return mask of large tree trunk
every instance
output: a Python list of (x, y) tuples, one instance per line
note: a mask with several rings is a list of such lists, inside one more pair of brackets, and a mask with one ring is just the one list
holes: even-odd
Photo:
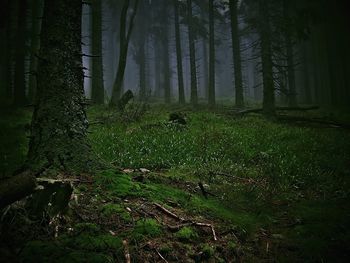
[(32, 9), (31, 18), (32, 22), (31, 29), (31, 45), (30, 50), (31, 48), (30, 59), (30, 73), (28, 91), (28, 98), (30, 102), (34, 101), (35, 94), (37, 81), (36, 76), (38, 60), (37, 56), (40, 46), (40, 39), (41, 21), (43, 4), (42, 0), (31, 0), (31, 5)]
[(263, 85), (263, 110), (266, 115), (275, 115), (275, 100), (273, 74), (272, 60), (271, 41), (271, 33), (269, 11), (269, 0), (259, 0), (259, 21), (260, 25), (259, 27), (260, 39), (261, 57), (262, 63)]
[(25, 105), (26, 101), (26, 94), (25, 71), (25, 42), (27, 14), (27, 0), (19, 0), (18, 14), (17, 21), (18, 21), (17, 28), (16, 46), (15, 55), (15, 63), (14, 86), (14, 105), (21, 106)]
[(83, 76), (81, 52), (81, 26), (82, 4), (80, 0), (45, 0), (41, 37), (41, 46), (39, 54), (37, 95), (31, 128), (31, 134), (26, 165), (29, 170), (38, 173), (46, 169), (62, 170), (73, 173), (94, 171), (99, 164), (94, 157), (86, 139), (88, 124), (85, 111), (83, 89)]
[(214, 16), (214, 0), (209, 0), (209, 80), (208, 99), (209, 105), (210, 107), (214, 107), (216, 102), (215, 95), (215, 32), (214, 23), (215, 25)]
[(179, 104), (185, 104), (185, 96), (184, 89), (183, 72), (182, 57), (181, 36), (180, 32), (179, 13), (178, 0), (173, 0), (174, 5), (175, 25), (175, 34), (176, 48), (177, 66), (178, 84), (179, 100)]
[(92, 16), (92, 44), (91, 42), (92, 48), (92, 52), (93, 56), (92, 61), (92, 77), (91, 81), (92, 85), (91, 96), (92, 101), (97, 104), (104, 104), (104, 91), (103, 72), (103, 68), (102, 45), (102, 0), (91, 0)]
[(236, 107), (244, 107), (243, 85), (241, 55), (240, 43), (239, 30), (238, 21), (237, 0), (230, 0), (229, 2), (231, 18), (231, 36), (232, 40), (233, 60), (234, 68), (235, 90), (235, 99)]
[(191, 82), (191, 97), (190, 99), (193, 106), (197, 106), (198, 102), (197, 81), (197, 71), (196, 64), (195, 43), (195, 35), (193, 27), (193, 23), (192, 18), (193, 20), (192, 9), (192, 0), (187, 0), (187, 8), (188, 28), (189, 47), (190, 55), (190, 62)]

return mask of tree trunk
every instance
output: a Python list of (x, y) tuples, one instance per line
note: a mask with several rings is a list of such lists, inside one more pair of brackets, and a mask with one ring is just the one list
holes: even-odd
[[(288, 84), (289, 104), (290, 107), (294, 107), (297, 106), (297, 101), (296, 84), (295, 75), (294, 56), (294, 52), (291, 33), (291, 25), (287, 23), (285, 33), (285, 39), (287, 55), (288, 80)], [(283, 14), (285, 19), (289, 20), (290, 16), (290, 4), (288, 0), (284, 0), (283, 3)]]
[(269, 0), (259, 0), (259, 21), (260, 25), (259, 27), (260, 39), (261, 57), (262, 63), (263, 85), (263, 106), (264, 114), (269, 115), (275, 115), (275, 100), (273, 75), (272, 62), (271, 39), (270, 19), (269, 14)]
[(16, 39), (15, 62), (14, 85), (14, 106), (24, 106), (26, 103), (26, 94), (25, 71), (25, 38), (26, 32), (27, 10), (27, 0), (19, 0), (19, 5), (17, 21), (17, 35)]
[(197, 71), (196, 64), (195, 43), (195, 35), (193, 27), (192, 14), (192, 0), (187, 0), (187, 8), (188, 28), (189, 47), (190, 55), (190, 62), (191, 82), (191, 97), (190, 99), (193, 106), (197, 106), (198, 102), (197, 83)]
[(181, 40), (180, 28), (179, 17), (179, 13), (178, 0), (173, 0), (174, 5), (175, 25), (175, 34), (176, 48), (177, 66), (178, 84), (179, 100), (179, 104), (185, 104), (184, 82), (183, 77), (182, 53)]
[(67, 172), (84, 172), (94, 171), (100, 163), (96, 161), (86, 140), (88, 124), (85, 111), (81, 49), (81, 26), (82, 4), (80, 0), (46, 0), (44, 7), (41, 36), (41, 47), (39, 52), (37, 93), (31, 128), (31, 134), (27, 159), (26, 167), (35, 173), (39, 173), (46, 169), (63, 170)]
[(143, 36), (140, 45), (138, 52), (139, 72), (139, 83), (140, 89), (139, 96), (141, 101), (144, 101), (146, 98), (146, 65), (145, 46), (145, 36)]
[(92, 77), (91, 81), (92, 85), (91, 96), (93, 103), (98, 104), (104, 104), (104, 94), (103, 69), (102, 44), (102, 0), (92, 0), (91, 2), (92, 22), (92, 26), (91, 30), (92, 36), (92, 55), (94, 56), (92, 59), (92, 68), (91, 66), (92, 73)]
[(43, 5), (42, 0), (31, 0), (32, 12), (31, 38), (30, 70), (29, 71), (30, 73), (28, 91), (28, 99), (30, 102), (34, 102), (35, 95), (37, 82), (36, 76), (38, 60), (37, 56), (40, 46), (40, 37), (41, 23), (42, 11)]
[(10, 38), (9, 30), (11, 12), (10, 7), (10, 1), (8, 0), (3, 3), (2, 8), (0, 11), (0, 39), (3, 39), (0, 42), (0, 94), (1, 98), (8, 98), (8, 91), (10, 83), (9, 75), (7, 70), (11, 67), (9, 57), (11, 50), (7, 48), (11, 47), (9, 46)]
[(215, 107), (216, 100), (215, 97), (215, 28), (214, 23), (215, 25), (214, 14), (214, 0), (209, 0), (209, 79), (208, 98), (208, 102), (210, 107)]
[(121, 13), (120, 24), (120, 48), (118, 68), (112, 91), (112, 97), (109, 105), (114, 105), (118, 104), (118, 100), (120, 99), (124, 77), (127, 59), (129, 44), (130, 39), (134, 24), (134, 19), (136, 15), (139, 0), (135, 0), (135, 3), (133, 8), (133, 12), (131, 15), (128, 30), (126, 29), (127, 23), (127, 15), (129, 7), (130, 0), (125, 0), (123, 6)]
[(166, 104), (172, 103), (171, 102), (171, 79), (170, 81), (171, 75), (170, 69), (169, 52), (169, 39), (168, 18), (168, 13), (167, 6), (165, 3), (163, 10), (164, 19), (163, 22), (161, 30), (162, 31), (161, 35), (161, 39), (163, 48), (163, 57), (162, 55), (163, 60), (164, 80), (163, 87), (164, 85), (164, 100)]
[(234, 68), (235, 90), (235, 97), (236, 107), (244, 107), (243, 85), (241, 55), (240, 43), (239, 30), (238, 21), (237, 0), (230, 0), (229, 2), (231, 18), (231, 36), (232, 40), (233, 60)]

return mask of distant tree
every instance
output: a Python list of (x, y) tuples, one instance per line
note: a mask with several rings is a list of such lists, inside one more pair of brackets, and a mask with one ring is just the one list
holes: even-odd
[(175, 30), (176, 51), (177, 65), (178, 86), (179, 100), (180, 105), (185, 103), (184, 83), (183, 78), (182, 52), (181, 39), (180, 27), (179, 10), (179, 1), (177, 0), (173, 0), (174, 8), (174, 16), (175, 22), (174, 20)]
[(214, 107), (216, 102), (215, 95), (215, 30), (214, 7), (214, 0), (209, 0), (209, 76), (208, 97), (209, 107)]
[(229, 0), (230, 15), (231, 25), (231, 36), (232, 44), (233, 58), (234, 70), (235, 92), (235, 99), (236, 107), (243, 107), (244, 105), (243, 86), (242, 69), (241, 54), (240, 41), (238, 21), (238, 0)]
[(136, 14), (139, 2), (139, 0), (135, 0), (133, 7), (132, 14), (130, 15), (128, 28), (127, 29), (128, 13), (130, 2), (130, 0), (124, 0), (124, 1), (121, 13), (120, 22), (120, 43), (119, 60), (117, 73), (114, 82), (112, 90), (112, 96), (110, 101), (110, 105), (116, 105), (121, 95), (122, 87), (127, 59), (129, 44), (134, 25), (134, 21)]
[(31, 0), (31, 31), (30, 36), (31, 40), (30, 49), (30, 66), (29, 73), (28, 98), (29, 102), (33, 102), (35, 97), (37, 80), (36, 75), (38, 60), (37, 56), (40, 46), (40, 39), (41, 21), (43, 5), (43, 0)]
[(91, 39), (91, 43), (92, 47), (91, 49), (93, 57), (92, 56), (91, 75), (91, 98), (94, 104), (104, 104), (104, 95), (105, 91), (104, 90), (103, 71), (102, 50), (102, 0), (91, 0), (91, 35), (92, 35)]
[(260, 48), (262, 65), (263, 83), (263, 110), (266, 115), (275, 115), (275, 92), (273, 70), (272, 56), (271, 43), (271, 30), (270, 19), (269, 6), (270, 0), (258, 0), (258, 20), (259, 24), (258, 29), (260, 36)]
[(192, 10), (192, 0), (187, 0), (187, 13), (188, 33), (189, 45), (190, 57), (190, 61), (191, 83), (191, 97), (190, 99), (193, 106), (197, 106), (198, 102), (197, 80), (196, 56), (196, 52), (195, 41), (196, 38), (194, 30), (194, 24)]
[(19, 0), (18, 4), (17, 29), (15, 57), (14, 83), (14, 106), (21, 106), (25, 105), (27, 101), (26, 94), (25, 68), (26, 42), (25, 44), (26, 39), (26, 35), (27, 15), (28, 5), (27, 0)]
[(0, 45), (0, 97), (8, 99), (9, 95), (10, 83), (10, 78), (11, 74), (10, 69), (11, 69), (10, 62), (10, 54), (12, 50), (10, 49), (11, 45), (10, 32), (10, 20), (12, 13), (10, 0), (8, 0), (3, 2), (0, 11), (0, 40), (1, 38)]

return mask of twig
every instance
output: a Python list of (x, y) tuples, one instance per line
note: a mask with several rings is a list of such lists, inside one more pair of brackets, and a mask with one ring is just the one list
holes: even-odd
[(125, 257), (126, 263), (131, 263), (131, 258), (128, 245), (128, 241), (127, 240), (123, 240), (124, 251), (124, 255)]
[(217, 241), (217, 237), (215, 231), (215, 230), (212, 224), (203, 223), (193, 222), (193, 225), (207, 227), (211, 228), (211, 229), (213, 236), (214, 241)]
[(160, 253), (156, 248), (155, 250), (158, 255), (164, 262), (168, 263), (168, 262)]
[(181, 221), (185, 221), (185, 219), (178, 216), (162, 206), (160, 204), (154, 203), (154, 204), (157, 208), (161, 210), (172, 217), (177, 219)]

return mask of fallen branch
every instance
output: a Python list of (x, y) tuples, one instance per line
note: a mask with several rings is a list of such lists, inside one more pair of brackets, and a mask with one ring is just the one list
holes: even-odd
[(331, 126), (333, 127), (337, 127), (341, 128), (350, 129), (350, 124), (346, 124), (337, 122), (336, 121), (326, 120), (318, 118), (310, 118), (293, 116), (281, 115), (280, 115), (276, 117), (278, 120), (287, 121), (304, 122), (313, 123)]
[(172, 217), (179, 220), (180, 221), (185, 221), (185, 219), (178, 216), (164, 207), (159, 204), (155, 203), (153, 204), (160, 210)]
[(205, 227), (209, 227), (211, 230), (213, 237), (214, 241), (217, 241), (217, 237), (215, 231), (215, 230), (212, 224), (196, 222), (189, 220), (185, 220), (185, 219), (178, 216), (162, 206), (156, 203), (154, 203), (155, 206), (163, 212), (174, 218), (175, 218), (183, 222), (188, 222), (183, 224), (173, 226), (169, 225), (167, 225), (168, 228), (173, 230), (177, 230), (183, 227), (192, 225), (196, 226)]
[[(319, 109), (319, 106), (311, 106), (307, 107), (276, 107), (275, 110), (278, 111), (304, 111), (315, 110)], [(241, 114), (241, 115), (245, 114), (254, 113), (259, 113), (263, 112), (263, 109), (261, 108), (257, 108), (255, 109), (250, 109), (239, 111), (238, 110), (237, 114)]]

